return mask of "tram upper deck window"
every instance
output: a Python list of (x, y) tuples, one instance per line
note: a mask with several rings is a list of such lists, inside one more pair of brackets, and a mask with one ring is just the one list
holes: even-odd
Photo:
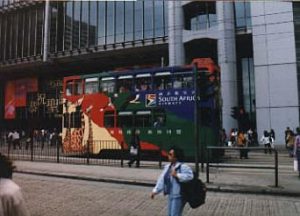
[(98, 91), (98, 78), (88, 78), (86, 79), (85, 80), (85, 94), (90, 94), (97, 93)]
[(101, 80), (100, 88), (102, 92), (109, 93), (114, 93), (115, 89), (115, 78), (113, 77), (103, 77)]
[(134, 122), (133, 113), (129, 111), (121, 111), (123, 112), (119, 112), (118, 116), (118, 120), (117, 123), (118, 127), (132, 127), (134, 126)]
[(178, 73), (174, 74), (174, 78), (173, 87), (174, 89), (189, 88), (193, 88), (193, 76), (192, 72), (188, 73)]
[(82, 80), (75, 80), (74, 83), (74, 95), (79, 95), (83, 94), (83, 91)]
[(67, 81), (66, 86), (66, 91), (65, 89), (66, 93), (65, 91), (66, 95), (67, 96), (71, 96), (73, 93), (73, 81)]
[(151, 90), (152, 88), (151, 82), (152, 84), (151, 74), (140, 74), (136, 75), (136, 77), (135, 90), (138, 91), (142, 91)]
[(159, 72), (155, 74), (154, 79), (154, 85), (155, 89), (159, 90), (170, 89), (172, 88), (172, 80), (170, 72)]
[(138, 127), (152, 127), (151, 120), (151, 111), (137, 111), (135, 119), (135, 126)]
[(133, 76), (131, 75), (125, 75), (123, 76), (119, 76), (117, 82), (117, 87), (118, 93), (122, 93), (131, 91), (132, 90), (133, 82)]

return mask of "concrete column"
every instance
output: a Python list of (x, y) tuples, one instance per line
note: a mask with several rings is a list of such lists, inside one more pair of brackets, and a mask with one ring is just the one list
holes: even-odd
[(271, 2), (266, 1), (262, 2), (251, 2), (251, 6), (253, 41), (254, 65), (255, 75), (257, 130), (260, 137), (264, 130), (274, 129), (276, 136), (275, 144), (281, 145), (285, 143), (284, 138), (284, 131), (287, 126), (294, 128), (299, 126), (299, 106), (298, 95), (297, 70), (294, 32), (293, 13), (293, 2)]
[(217, 1), (216, 5), (218, 22), (219, 23), (218, 28), (219, 32), (218, 39), (218, 63), (220, 67), (221, 71), (221, 83), (222, 105), (223, 103), (222, 111), (222, 115), (223, 126), (227, 132), (232, 128), (237, 128), (237, 121), (231, 117), (231, 107), (238, 105), (237, 96), (237, 87), (236, 56), (235, 35), (234, 12), (234, 7), (232, 2)]
[(50, 30), (49, 24), (50, 26), (50, 19), (49, 21), (50, 15), (50, 2), (51, 1), (47, 0), (45, 2), (45, 12), (44, 29), (44, 37), (43, 56), (43, 60), (45, 63), (48, 59), (49, 42), (50, 40), (50, 33), (49, 28)]
[(184, 29), (183, 22), (183, 9), (181, 5), (181, 1), (179, 0), (177, 1), (168, 1), (168, 27), (169, 49), (169, 65), (172, 66), (181, 65), (185, 64), (184, 44), (182, 39), (183, 35), (183, 27)]

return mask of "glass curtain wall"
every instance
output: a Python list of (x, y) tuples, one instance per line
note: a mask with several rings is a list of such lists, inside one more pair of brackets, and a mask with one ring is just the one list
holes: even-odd
[(236, 1), (238, 2), (234, 2), (235, 8), (234, 6), (235, 12), (235, 24), (237, 29), (251, 29), (252, 24), (251, 22), (251, 18), (250, 3), (252, 2), (246, 1)]
[(0, 13), (0, 62), (4, 62), (18, 59), (26, 57), (34, 57), (42, 55), (42, 40), (44, 17), (44, 3), (40, 2), (29, 7), (12, 10)]
[[(57, 2), (57, 4), (61, 4), (63, 9), (62, 13), (64, 17), (62, 37), (63, 45), (62, 50), (70, 50), (106, 45), (112, 45), (118, 43), (132, 42), (140, 40), (158, 38), (167, 36), (167, 1), (160, 1), (150, 0), (144, 1), (138, 0), (136, 1), (71, 1)], [(55, 19), (50, 20), (55, 22)]]
[(242, 58), (241, 61), (242, 76), (243, 96), (243, 104), (246, 112), (249, 113), (250, 120), (251, 120), (255, 112), (255, 86), (254, 67), (253, 58)]
[[(75, 50), (84, 48), (126, 43), (166, 37), (167, 35), (167, 1), (161, 1), (151, 0), (143, 1), (139, 0), (135, 1), (51, 1), (50, 6), (50, 48), (49, 46), (50, 53)], [(43, 44), (44, 20), (44, 2), (40, 1), (27, 7), (21, 8), (0, 13), (0, 62), (22, 58), (42, 55)], [(0, 1), (0, 5), (5, 5), (14, 1)]]

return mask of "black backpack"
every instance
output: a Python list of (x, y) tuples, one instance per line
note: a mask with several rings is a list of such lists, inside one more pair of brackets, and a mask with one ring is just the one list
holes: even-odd
[[(188, 202), (191, 208), (196, 208), (204, 204), (205, 202), (206, 197), (206, 193), (207, 189), (205, 184), (198, 178), (197, 177), (196, 173), (194, 171), (194, 177), (192, 180), (185, 182), (177, 182), (180, 184), (181, 190), (181, 194), (183, 201), (184, 201)], [(180, 164), (179, 167), (178, 166), (177, 170), (180, 170), (181, 166)]]

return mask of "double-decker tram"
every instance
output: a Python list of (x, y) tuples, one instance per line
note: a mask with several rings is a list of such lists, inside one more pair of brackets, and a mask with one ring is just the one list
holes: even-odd
[[(105, 148), (114, 149), (127, 149), (130, 142), (132, 130), (136, 129), (139, 133), (142, 150), (160, 150), (163, 156), (171, 146), (177, 146), (183, 149), (186, 156), (193, 159), (195, 152), (194, 125), (195, 93), (194, 80), (197, 76), (198, 101), (198, 109), (200, 118), (199, 123), (200, 145), (217, 145), (220, 123), (220, 69), (210, 58), (193, 59), (192, 65), (176, 67), (167, 67), (106, 72), (77, 76), (65, 77), (63, 81), (63, 129), (62, 133), (63, 149), (65, 153), (76, 153), (88, 149), (91, 154), (100, 154)], [(100, 144), (109, 142), (110, 146)]]

